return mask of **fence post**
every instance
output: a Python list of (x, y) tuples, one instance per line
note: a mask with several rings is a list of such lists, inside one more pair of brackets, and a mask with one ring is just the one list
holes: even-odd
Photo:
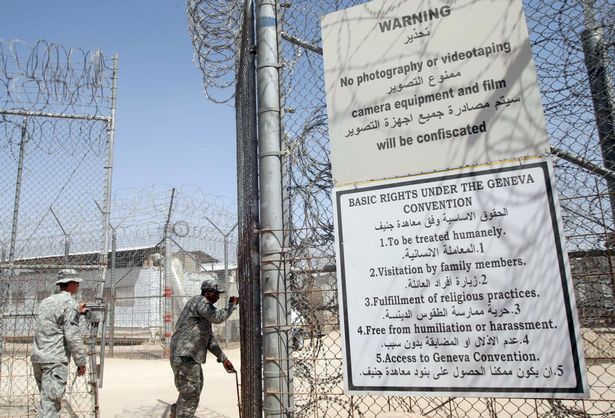
[(105, 198), (103, 212), (103, 218), (102, 231), (103, 229), (101, 256), (100, 259), (101, 272), (99, 280), (98, 296), (98, 302), (102, 302), (103, 300), (107, 266), (108, 262), (109, 238), (109, 231), (111, 219), (111, 207), (113, 168), (115, 131), (116, 97), (117, 93), (118, 63), (119, 59), (117, 55), (113, 55), (113, 67), (111, 93), (111, 115), (107, 127), (108, 136), (107, 153), (107, 163), (105, 167), (106, 174), (105, 185)]
[(171, 219), (175, 195), (175, 187), (172, 191), (167, 218), (164, 229), (164, 250), (165, 254), (164, 259), (164, 300), (165, 312), (163, 317), (164, 327), (164, 339), (165, 345), (163, 354), (164, 358), (170, 358), (170, 344), (172, 335), (173, 313), (173, 306), (171, 281), (172, 269), (172, 256), (171, 245), (172, 241), (171, 237), (172, 231)]
[(241, 377), (241, 397), (243, 401), (242, 412), (244, 417), (262, 417), (262, 315), (261, 304), (259, 223), (257, 118), (256, 89), (256, 47), (254, 30), (255, 26), (255, 1), (247, 0), (244, 4), (244, 14), (240, 54), (235, 98), (236, 116), (238, 186), (237, 191), (239, 228), (238, 229), (238, 258), (237, 281), (239, 293), (242, 298), (239, 315), (240, 319), (241, 360), (242, 364)]
[(0, 368), (1, 366), (3, 357), (5, 332), (4, 319), (9, 298), (9, 291), (10, 281), (13, 279), (15, 271), (14, 266), (15, 256), (16, 238), (18, 229), (18, 225), (21, 189), (23, 176), (23, 168), (25, 156), (25, 146), (28, 141), (27, 128), (28, 121), (25, 117), (21, 132), (18, 162), (18, 167), (16, 179), (13, 214), (8, 259), (8, 275), (5, 277), (0, 277), (0, 287)]
[[(592, 99), (601, 149), (605, 166), (608, 170), (615, 171), (615, 112), (613, 104), (613, 96), (607, 68), (606, 50), (602, 33), (595, 19), (595, 7), (594, 0), (582, 0), (585, 20), (585, 28), (581, 33), (581, 37)], [(615, 182), (607, 178), (607, 182), (612, 216), (615, 221)]]
[(8, 274), (12, 274), (12, 264), (14, 263), (15, 257), (16, 238), (18, 229), (18, 224), (20, 204), (21, 189), (23, 177), (23, 170), (25, 155), (25, 146), (28, 141), (27, 128), (28, 121), (25, 117), (22, 128), (18, 161), (18, 167), (15, 191), (13, 215), (9, 251), (9, 262), (11, 270)]
[(283, 231), (281, 146), (280, 127), (279, 54), (278, 50), (276, 0), (256, 0), (257, 66), (258, 126), (261, 226), (261, 263), (263, 358), (263, 411), (265, 417), (292, 416), (290, 388), (292, 379), (290, 373), (287, 329), (279, 325), (287, 323), (286, 285), (283, 270)]
[(115, 283), (116, 265), (117, 233), (114, 227), (112, 229), (110, 273), (110, 295), (111, 299), (109, 302), (109, 355), (114, 356), (114, 339), (116, 294)]
[(49, 209), (56, 221), (64, 236), (64, 264), (67, 265), (69, 264), (70, 248), (70, 235), (64, 228), (60, 220), (53, 210), (53, 206), (52, 208), (51, 205)]

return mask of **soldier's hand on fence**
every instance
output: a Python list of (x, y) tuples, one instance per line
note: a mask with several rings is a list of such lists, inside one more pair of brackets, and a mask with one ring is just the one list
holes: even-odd
[(239, 298), (235, 296), (231, 296), (229, 299), (229, 304), (239, 305)]
[(88, 311), (87, 305), (86, 302), (80, 302), (78, 305), (78, 310), (79, 314), (83, 315), (87, 313)]
[(82, 365), (77, 367), (77, 376), (81, 376), (85, 375), (86, 371), (86, 366), (84, 365)]
[(223, 365), (225, 369), (228, 373), (236, 373), (236, 371), (233, 365), (230, 360), (226, 359), (225, 361), (224, 359)]

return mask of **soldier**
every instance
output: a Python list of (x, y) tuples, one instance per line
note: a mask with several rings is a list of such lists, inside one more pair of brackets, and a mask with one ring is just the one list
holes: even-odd
[(177, 401), (171, 407), (170, 418), (193, 418), (199, 402), (203, 384), (203, 374), (201, 364), (206, 362), (207, 351), (211, 352), (230, 374), (235, 372), (234, 366), (222, 351), (212, 333), (212, 323), (221, 323), (231, 315), (239, 301), (238, 297), (230, 297), (227, 307), (218, 311), (214, 305), (224, 291), (220, 285), (214, 280), (204, 280), (201, 285), (201, 295), (194, 296), (185, 305), (176, 324), (174, 333), (171, 340), (170, 362), (174, 375), (174, 382), (179, 394)]
[(32, 354), (31, 359), (34, 375), (40, 394), (39, 418), (51, 418), (60, 417), (61, 403), (66, 387), (68, 376), (68, 365), (71, 354), (77, 367), (77, 376), (83, 376), (86, 371), (86, 361), (85, 348), (79, 327), (79, 315), (86, 312), (85, 303), (78, 304), (73, 297), (78, 291), (82, 279), (76, 276), (76, 272), (71, 269), (58, 271), (58, 280), (54, 283), (59, 286), (60, 292), (52, 295), (43, 300), (39, 305), (36, 320)]

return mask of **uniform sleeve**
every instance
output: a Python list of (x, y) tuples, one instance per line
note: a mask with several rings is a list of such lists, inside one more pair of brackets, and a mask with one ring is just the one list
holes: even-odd
[(64, 315), (64, 322), (63, 326), (65, 342), (77, 366), (82, 366), (86, 364), (85, 345), (84, 345), (79, 326), (79, 315), (75, 306), (69, 305), (65, 308)]
[(227, 357), (223, 352), (213, 334), (212, 334), (209, 340), (208, 351), (212, 353), (217, 359), (220, 362), (224, 362), (227, 358)]
[[(211, 304), (206, 302), (198, 304), (197, 311), (200, 315), (210, 322), (216, 324), (221, 323), (228, 318), (232, 314), (236, 307), (236, 305), (229, 303), (225, 309), (218, 310)], [(223, 352), (212, 333), (207, 349), (216, 357), (219, 362), (226, 361), (227, 357)]]
[(210, 303), (203, 302), (197, 305), (197, 310), (198, 314), (207, 320), (212, 323), (217, 324), (221, 323), (231, 316), (236, 307), (236, 305), (229, 303), (226, 308), (218, 310)]

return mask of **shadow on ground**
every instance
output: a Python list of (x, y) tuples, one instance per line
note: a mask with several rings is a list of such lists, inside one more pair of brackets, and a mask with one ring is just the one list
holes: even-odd
[[(170, 413), (170, 403), (158, 399), (154, 405), (143, 405), (133, 408), (125, 408), (121, 413), (114, 415), (114, 418), (140, 418), (151, 417), (168, 418)], [(199, 406), (198, 410), (196, 411), (195, 418), (233, 418), (226, 415), (223, 415), (215, 411), (208, 409), (203, 406)]]

